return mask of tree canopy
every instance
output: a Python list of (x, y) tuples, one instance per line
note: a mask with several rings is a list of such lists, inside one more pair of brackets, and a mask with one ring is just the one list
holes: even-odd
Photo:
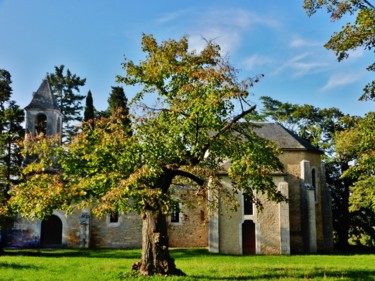
[[(61, 147), (54, 145), (51, 139), (26, 140), (25, 153), (36, 155), (39, 159), (25, 168), (23, 172), (26, 181), (13, 188), (10, 206), (26, 217), (43, 217), (51, 213), (53, 209), (92, 206), (95, 214), (103, 214), (116, 211), (124, 213), (135, 211), (142, 215), (143, 223), (142, 260), (133, 267), (144, 274), (182, 274), (175, 266), (168, 252), (168, 242), (165, 215), (169, 213), (174, 200), (172, 196), (174, 187), (181, 184), (188, 185), (199, 195), (205, 196), (210, 189), (215, 196), (221, 196), (222, 202), (234, 202), (234, 194), (243, 191), (251, 196), (257, 192), (266, 194), (268, 198), (279, 202), (284, 199), (273, 182), (272, 173), (284, 169), (278, 158), (278, 150), (272, 143), (259, 137), (252, 131), (250, 122), (240, 122), (256, 108), (248, 102), (250, 88), (258, 78), (238, 82), (235, 69), (221, 55), (219, 46), (209, 41), (204, 49), (199, 53), (189, 50), (188, 38), (164, 41), (159, 44), (152, 35), (143, 35), (142, 47), (146, 57), (137, 64), (127, 58), (123, 64), (124, 76), (118, 76), (118, 81), (141, 89), (131, 103), (137, 113), (132, 117), (131, 128), (124, 127), (122, 119), (114, 112), (111, 117), (97, 120), (94, 126), (90, 126), (75, 137), (70, 144)], [(224, 159), (232, 161), (227, 175), (232, 181), (232, 189), (228, 190), (222, 186), (220, 173)]]
[(353, 129), (338, 133), (336, 143), (337, 151), (349, 159), (354, 160), (354, 164), (345, 172), (343, 176), (351, 179), (356, 182), (352, 188), (351, 200), (351, 210), (358, 210), (361, 208), (368, 208), (375, 212), (375, 141), (375, 112), (370, 112), (365, 117), (359, 118), (355, 124)]
[[(349, 51), (353, 51), (359, 48), (374, 52), (375, 40), (374, 36), (375, 32), (375, 5), (369, 0), (344, 0), (340, 1), (336, 0), (304, 0), (304, 8), (309, 16), (313, 15), (317, 10), (325, 8), (333, 21), (340, 20), (345, 14), (353, 15), (357, 15), (354, 23), (349, 22), (345, 24), (339, 32), (335, 32), (331, 37), (331, 38), (325, 45), (326, 48), (334, 51), (339, 61), (340, 61), (349, 57)], [(360, 99), (363, 100), (375, 100), (375, 80), (367, 84), (364, 89), (364, 92)], [(370, 71), (375, 71), (375, 63), (373, 63), (366, 68)]]

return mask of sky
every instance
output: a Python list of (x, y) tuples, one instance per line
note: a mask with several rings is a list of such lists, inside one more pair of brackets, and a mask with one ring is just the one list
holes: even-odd
[[(232, 65), (239, 70), (240, 78), (253, 77), (259, 74), (265, 74), (264, 78), (252, 89), (252, 102), (260, 108), (259, 96), (269, 96), (280, 101), (301, 104), (310, 104), (319, 108), (338, 107), (344, 114), (363, 115), (374, 108), (371, 102), (358, 102), (364, 86), (375, 78), (365, 69), (373, 60), (370, 53), (359, 49), (351, 53), (348, 60), (338, 62), (334, 53), (323, 47), (333, 32), (340, 30), (346, 21), (331, 22), (328, 14), (322, 11), (309, 18), (302, 8), (303, 0), (261, 0), (192, 0), (188, 1), (168, 0), (106, 0), (0, 0), (0, 69), (7, 69), (12, 76), (13, 99), (22, 107), (28, 105), (32, 97), (32, 93), (36, 91), (47, 73), (53, 73), (55, 66), (64, 65), (73, 73), (88, 80), (79, 92), (84, 95), (91, 89), (95, 107), (100, 110), (107, 109), (107, 100), (113, 86), (125, 86), (116, 82), (116, 75), (124, 75), (121, 65), (125, 57), (138, 63), (144, 56), (140, 48), (142, 33), (153, 34), (158, 41), (170, 39), (179, 39), (183, 36), (189, 36), (190, 49), (201, 50), (205, 43), (205, 39), (212, 40), (221, 46), (223, 55), (228, 56)], [(136, 94), (136, 89), (123, 87), (129, 100)]]

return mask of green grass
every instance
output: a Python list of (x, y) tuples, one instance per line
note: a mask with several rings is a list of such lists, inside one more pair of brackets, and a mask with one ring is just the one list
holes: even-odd
[(0, 280), (36, 280), (41, 281), (46, 280), (50, 281), (67, 280), (81, 281), (96, 280), (196, 280), (375, 280), (375, 255), (368, 254), (348, 255), (303, 255), (281, 256), (237, 256), (210, 254), (204, 249), (174, 249), (170, 252), (176, 260), (177, 267), (183, 270), (188, 275), (184, 277), (153, 277), (149, 278), (133, 276), (130, 272), (131, 265), (140, 258), (140, 250), (71, 250), (25, 250), (21, 251), (7, 250), (4, 255), (0, 257)]

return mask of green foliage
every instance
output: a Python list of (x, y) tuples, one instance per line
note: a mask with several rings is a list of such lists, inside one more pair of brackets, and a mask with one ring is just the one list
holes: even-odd
[[(24, 153), (36, 156), (36, 161), (27, 166), (23, 172), (25, 182), (13, 188), (10, 206), (27, 217), (44, 217), (57, 208), (68, 209), (93, 204), (95, 213), (100, 214), (116, 211), (124, 212), (152, 210), (156, 213), (168, 213), (172, 203), (170, 187), (183, 181), (204, 194), (207, 188), (228, 193), (221, 185), (219, 174), (223, 160), (231, 160), (232, 166), (228, 172), (234, 184), (229, 196), (243, 189), (250, 195), (255, 191), (266, 193), (271, 200), (280, 201), (285, 198), (277, 191), (270, 174), (283, 168), (277, 156), (278, 150), (270, 143), (254, 134), (249, 123), (237, 124), (241, 119), (254, 110), (247, 102), (249, 83), (241, 83), (236, 80), (235, 71), (220, 55), (220, 47), (208, 41), (206, 48), (200, 53), (188, 50), (188, 40), (184, 37), (180, 41), (168, 40), (159, 45), (151, 35), (143, 35), (142, 47), (147, 57), (137, 65), (127, 59), (123, 65), (126, 76), (117, 78), (128, 85), (138, 85), (142, 88), (131, 104), (145, 110), (131, 122), (131, 128), (124, 127), (120, 112), (116, 111), (111, 117), (97, 120), (94, 126), (89, 126), (74, 138), (70, 144), (63, 147), (56, 146), (50, 139), (27, 140)], [(141, 98), (150, 95), (156, 96), (156, 105), (146, 105)], [(236, 109), (234, 103), (236, 98), (242, 105), (241, 109)], [(130, 128), (133, 134), (129, 134)]]
[(332, 152), (332, 142), (335, 132), (339, 130), (343, 130), (346, 126), (338, 120), (345, 115), (337, 108), (333, 108), (323, 109), (309, 105), (301, 105), (289, 103), (288, 102), (284, 103), (266, 96), (260, 98), (263, 103), (263, 107), (260, 114), (264, 117), (283, 124), (287, 128), (293, 131), (301, 137), (307, 140), (312, 144), (324, 150), (328, 154)]
[(355, 182), (351, 190), (352, 192), (350, 200), (351, 204), (351, 209), (357, 211), (362, 208), (371, 210), (375, 212), (375, 141), (375, 112), (370, 112), (364, 117), (359, 119), (353, 129), (339, 133), (336, 142), (337, 152), (343, 154), (347, 157), (353, 159), (354, 163), (343, 175), (344, 178), (349, 178)]
[(79, 88), (85, 85), (86, 79), (82, 79), (78, 76), (76, 74), (72, 74), (68, 68), (64, 75), (64, 65), (59, 66), (55, 66), (55, 73), (51, 74), (47, 77), (60, 110), (63, 115), (63, 128), (62, 132), (63, 138), (69, 141), (71, 136), (75, 134), (73, 121), (82, 121), (81, 112), (83, 108), (80, 102), (86, 97), (75, 92), (79, 92)]
[(4, 103), (9, 100), (12, 92), (11, 83), (12, 83), (10, 74), (7, 70), (1, 69), (0, 70), (0, 109), (1, 111), (4, 110)]
[[(354, 23), (346, 23), (340, 32), (335, 32), (330, 39), (325, 45), (326, 48), (334, 51), (339, 61), (343, 60), (349, 56), (349, 51), (354, 50), (358, 48), (362, 48), (369, 51), (373, 51), (375, 44), (374, 33), (375, 35), (375, 7), (370, 1), (366, 0), (336, 1), (338, 0), (304, 0), (304, 9), (307, 11), (308, 15), (312, 15), (319, 9), (326, 8), (331, 15), (331, 19), (335, 21), (342, 18), (345, 14), (356, 15), (356, 19)], [(375, 100), (375, 80), (365, 86), (363, 94), (360, 99), (363, 100)], [(366, 68), (370, 71), (375, 71), (375, 62)]]
[(7, 197), (7, 192), (9, 189), (12, 182), (15, 183), (18, 179), (22, 158), (20, 154), (20, 149), (17, 142), (24, 138), (24, 130), (21, 123), (24, 121), (24, 113), (14, 101), (10, 100), (12, 90), (10, 85), (11, 81), (11, 74), (5, 70), (0, 70), (0, 75), (4, 78), (0, 80), (1, 99), (0, 104), (1, 108), (0, 113), (0, 207)]
[(124, 127), (129, 127), (131, 122), (129, 115), (128, 100), (122, 87), (116, 86), (111, 88), (113, 89), (112, 90), (108, 99), (108, 105), (107, 114), (108, 116), (112, 114), (117, 111), (123, 120), (123, 123)]

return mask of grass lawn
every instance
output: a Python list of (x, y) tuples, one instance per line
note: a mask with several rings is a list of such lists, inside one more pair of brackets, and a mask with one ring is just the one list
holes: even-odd
[(140, 258), (140, 250), (25, 250), (21, 251), (7, 250), (4, 255), (0, 257), (0, 280), (46, 280), (50, 281), (67, 280), (87, 281), (92, 280), (231, 280), (360, 280), (375, 280), (375, 255), (366, 254), (350, 255), (303, 255), (281, 256), (237, 256), (210, 254), (204, 249), (174, 249), (170, 252), (176, 260), (177, 267), (183, 270), (188, 275), (184, 277), (132, 277), (130, 270), (132, 263)]

